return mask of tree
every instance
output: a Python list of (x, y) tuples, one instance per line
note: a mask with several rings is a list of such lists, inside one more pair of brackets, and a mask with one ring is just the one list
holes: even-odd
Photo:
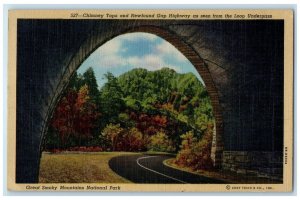
[(195, 137), (193, 132), (190, 131), (185, 134), (181, 135), (182, 141), (181, 148), (180, 150), (177, 154), (175, 161), (176, 164), (183, 167), (189, 167), (193, 169), (194, 170), (204, 169), (209, 170), (213, 168), (211, 157), (212, 134), (211, 130), (213, 129), (208, 129), (204, 134), (202, 138), (199, 140)]
[(134, 128), (129, 129), (127, 133), (126, 133), (122, 142), (123, 144), (122, 148), (120, 148), (120, 149), (128, 151), (140, 151), (145, 150), (145, 146), (147, 139), (145, 139), (143, 135), (138, 129), (133, 127)]
[(76, 91), (77, 91), (79, 87), (78, 86), (78, 81), (79, 83), (78, 78), (79, 80), (77, 72), (73, 72), (75, 73), (71, 76), (68, 86), (68, 89), (72, 89)]
[(118, 117), (120, 123), (122, 127), (126, 127), (128, 128), (135, 127), (135, 123), (134, 120), (130, 119), (130, 116), (126, 113), (120, 113)]
[(99, 99), (99, 97), (100, 93), (98, 89), (98, 85), (96, 79), (94, 71), (90, 66), (83, 74), (83, 82), (88, 86), (90, 98), (92, 99), (90, 100), (94, 102), (92, 103), (98, 103)]
[(113, 73), (108, 73), (104, 75), (106, 76), (107, 82), (102, 88), (100, 92), (100, 97), (101, 111), (103, 112), (103, 116), (105, 119), (105, 123), (110, 122), (108, 123), (113, 123), (117, 122), (117, 118), (120, 112), (124, 109), (125, 105), (123, 98), (123, 94), (121, 89), (118, 83), (116, 78), (111, 74)]
[(99, 111), (98, 113), (96, 107), (96, 106), (91, 100), (90, 102), (89, 90), (87, 85), (85, 85), (80, 88), (77, 96), (77, 100), (75, 104), (77, 115), (76, 114), (75, 128), (78, 139), (79, 137), (80, 143), (82, 138), (84, 139), (92, 137), (92, 131), (96, 126), (96, 122), (100, 115)]
[(117, 125), (112, 124), (108, 124), (103, 130), (101, 134), (109, 143), (112, 149), (112, 151), (115, 151), (117, 147), (118, 141), (119, 143), (119, 138), (123, 135), (125, 130), (121, 127), (120, 128), (120, 124), (115, 124)]
[(150, 137), (150, 141), (148, 145), (147, 146), (148, 150), (157, 151), (167, 152), (171, 152), (175, 151), (175, 148), (173, 143), (164, 132), (158, 132), (158, 133)]
[(83, 76), (82, 75), (77, 73), (78, 72), (74, 72), (74, 73), (70, 78), (69, 85), (68, 83), (67, 91), (71, 89), (78, 92), (81, 87), (85, 84), (83, 78)]
[(108, 144), (108, 148), (109, 148), (113, 151), (140, 151), (145, 150), (145, 146), (147, 139), (143, 135), (138, 129), (133, 127), (134, 128), (126, 129), (121, 127), (120, 124), (108, 124), (103, 130), (101, 136), (106, 140)]
[(92, 137), (92, 129), (95, 128), (95, 121), (99, 118), (100, 114), (96, 109), (96, 105), (90, 101), (89, 92), (87, 85), (83, 85), (77, 93), (74, 89), (69, 89), (64, 97), (59, 101), (52, 118), (51, 122), (51, 126), (56, 130), (57, 130), (64, 146), (66, 146), (67, 141), (71, 136), (77, 138), (79, 142), (78, 145), (82, 145), (81, 144), (82, 139)]
[[(209, 133), (211, 133), (214, 121), (211, 103), (207, 92), (205, 88), (196, 76), (192, 73), (180, 74), (168, 68), (154, 71), (149, 71), (145, 69), (134, 69), (125, 73), (118, 77), (109, 72), (105, 76), (107, 81), (99, 92), (94, 70), (90, 68), (82, 74), (74, 73), (71, 77), (68, 88), (59, 103), (54, 113), (51, 130), (56, 131), (65, 145), (81, 145), (100, 144), (104, 147), (108, 147), (113, 150), (130, 151), (139, 151), (143, 149), (147, 146), (153, 150), (166, 151), (179, 151), (178, 163), (183, 162), (183, 165), (194, 167), (210, 156), (209, 152)], [(190, 134), (184, 134), (180, 138), (181, 133), (189, 133)], [(91, 140), (96, 137), (99, 141)], [(187, 141), (196, 140), (191, 143)], [(184, 157), (188, 158), (184, 161)]]
[(75, 106), (77, 98), (77, 93), (76, 91), (71, 89), (72, 90), (68, 90), (68, 91), (64, 97), (62, 97), (57, 106), (53, 115), (51, 123), (52, 127), (59, 132), (59, 135), (62, 142), (65, 146), (67, 140), (70, 136), (70, 135), (75, 133), (75, 128), (74, 124), (76, 116), (76, 110)]

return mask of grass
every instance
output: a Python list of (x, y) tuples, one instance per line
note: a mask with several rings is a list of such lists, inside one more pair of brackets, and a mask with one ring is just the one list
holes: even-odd
[(43, 153), (41, 158), (40, 169), (39, 182), (42, 183), (130, 183), (130, 181), (121, 177), (115, 173), (109, 168), (108, 161), (112, 158), (116, 156), (128, 154), (135, 154), (137, 153), (115, 152), (100, 152), (94, 153), (67, 152), (63, 153), (53, 154), (47, 153)]

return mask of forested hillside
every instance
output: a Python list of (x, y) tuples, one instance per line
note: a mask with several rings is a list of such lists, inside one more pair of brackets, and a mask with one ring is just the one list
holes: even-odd
[(159, 151), (177, 153), (176, 161), (178, 165), (191, 166), (196, 169), (211, 167), (210, 153), (214, 121), (211, 104), (206, 89), (193, 73), (180, 74), (170, 68), (165, 68), (155, 71), (150, 71), (140, 68), (131, 70), (117, 77), (108, 72), (105, 76), (106, 83), (99, 89), (93, 71), (90, 67), (84, 74), (74, 74), (70, 81), (69, 85), (58, 104), (50, 123), (44, 146), (46, 150), (52, 151), (61, 149), (68, 150), (97, 151)]

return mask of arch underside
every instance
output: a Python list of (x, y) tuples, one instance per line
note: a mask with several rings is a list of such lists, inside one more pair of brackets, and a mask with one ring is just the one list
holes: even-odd
[[(209, 70), (206, 63), (204, 61), (194, 49), (179, 38), (175, 33), (171, 33), (171, 31), (164, 28), (158, 26), (148, 25), (143, 25), (136, 27), (128, 28), (119, 34), (118, 35), (114, 34), (106, 38), (102, 42), (97, 38), (103, 38), (103, 34), (94, 34), (83, 43), (75, 57), (73, 57), (70, 63), (66, 68), (70, 69), (65, 72), (63, 80), (68, 80), (72, 75), (80, 66), (81, 64), (89, 55), (106, 42), (112, 39), (117, 36), (128, 33), (141, 32), (149, 33), (154, 34), (162, 38), (170, 43), (182, 53), (193, 65), (205, 83), (206, 89), (210, 97), (211, 103), (213, 108), (213, 112), (215, 120), (215, 127), (213, 137), (211, 156), (215, 167), (220, 167), (221, 163), (221, 157), (223, 148), (222, 135), (222, 117), (217, 90), (213, 81)], [(48, 119), (49, 120), (52, 113), (55, 108), (60, 96), (53, 100), (54, 103), (50, 106), (49, 112)], [(62, 83), (65, 84), (61, 87), (64, 88), (68, 85), (66, 81)], [(45, 133), (48, 126), (46, 122), (43, 135)], [(55, 92), (60, 95), (63, 90), (59, 90)]]
[[(254, 142), (247, 144), (247, 140), (252, 137), (254, 131), (260, 129), (261, 123), (261, 118), (249, 118), (247, 104), (263, 96), (257, 97), (257, 87), (260, 87), (260, 95), (264, 95), (263, 91), (268, 91), (277, 86), (273, 83), (268, 87), (259, 86), (260, 81), (270, 80), (270, 68), (263, 68), (261, 57), (266, 56), (266, 52), (254, 53), (262, 44), (253, 42), (253, 33), (248, 31), (259, 27), (261, 32), (254, 37), (260, 37), (266, 32), (273, 31), (273, 35), (265, 39), (265, 43), (269, 44), (267, 51), (280, 54), (273, 44), (281, 35), (275, 31), (277, 24), (266, 25), (260, 22), (250, 23), (245, 34), (245, 24), (237, 22), (213, 21), (136, 20), (79, 20), (63, 21), (55, 20), (43, 21), (25, 20), (18, 25), (18, 35), (22, 35), (18, 40), (18, 61), (17, 65), (19, 78), (17, 85), (17, 99), (17, 168), (16, 174), (17, 182), (37, 182), (41, 147), (43, 136), (46, 131), (48, 122), (62, 92), (65, 88), (71, 76), (88, 56), (101, 45), (119, 35), (132, 32), (145, 32), (157, 35), (174, 45), (195, 67), (204, 81), (210, 97), (216, 122), (216, 130), (213, 141), (212, 155), (216, 166), (220, 166), (222, 161), (222, 152), (223, 148), (235, 150), (243, 148), (250, 149), (258, 145)], [(245, 137), (240, 137), (239, 129), (246, 128), (250, 125), (243, 123), (251, 119), (255, 120), (249, 132), (244, 132)], [(279, 56), (274, 60), (269, 59), (270, 65), (276, 68), (281, 61)], [(29, 45), (35, 45), (35, 49), (25, 53)], [(259, 69), (259, 77), (253, 78), (253, 73)], [(251, 92), (253, 100), (245, 95), (245, 91)], [(30, 91), (29, 95), (25, 96), (20, 91)], [(280, 70), (271, 73), (281, 74)], [(260, 144), (259, 148), (263, 148), (267, 146)], [(276, 75), (277, 79), (280, 83), (280, 77)], [(280, 142), (272, 145), (280, 146)], [(269, 122), (271, 118), (264, 118)], [(273, 101), (272, 97), (267, 101)], [(46, 35), (48, 40), (43, 39)], [(250, 82), (245, 81), (247, 78)]]

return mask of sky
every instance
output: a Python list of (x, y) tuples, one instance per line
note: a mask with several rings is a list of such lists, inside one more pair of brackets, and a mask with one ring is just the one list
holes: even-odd
[(165, 40), (153, 34), (136, 32), (138, 33), (129, 33), (118, 36), (107, 42), (94, 51), (81, 65), (77, 71), (78, 73), (83, 74), (90, 66), (94, 70), (97, 81), (99, 87), (101, 87), (105, 84), (106, 80), (103, 75), (110, 71), (116, 77), (135, 68), (144, 68), (150, 71), (158, 70), (164, 67), (167, 67), (173, 69), (179, 73), (187, 73), (191, 72), (195, 74), (199, 80), (203, 83), (202, 79), (194, 67), (186, 57), (171, 44)]

